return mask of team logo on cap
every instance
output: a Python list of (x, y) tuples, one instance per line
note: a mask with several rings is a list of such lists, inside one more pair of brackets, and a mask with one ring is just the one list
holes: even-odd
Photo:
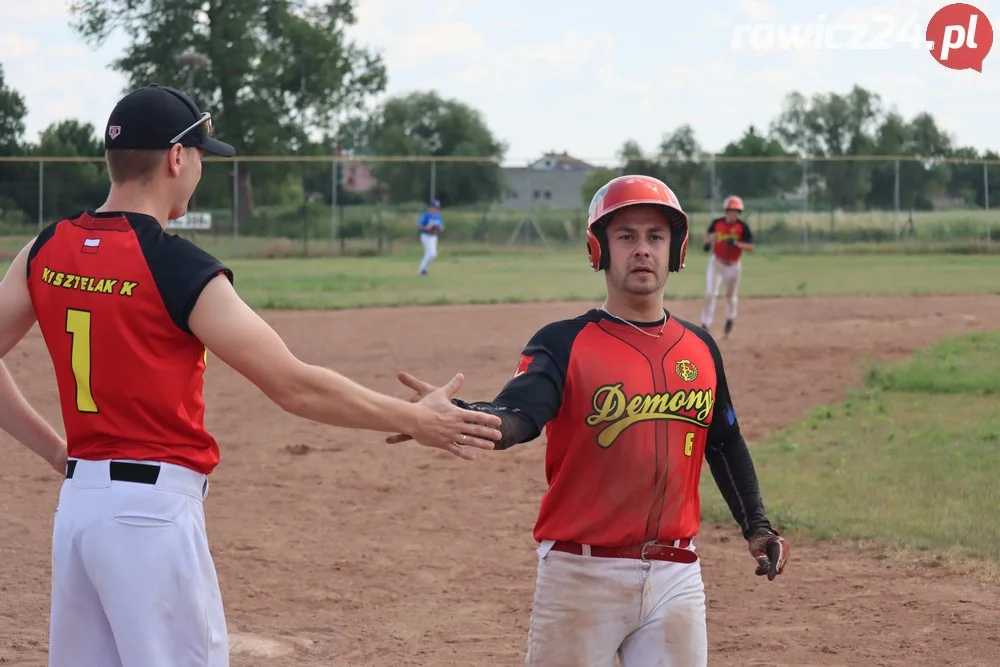
[(111, 139), (116, 139), (120, 135), (121, 131), (121, 126), (116, 125), (110, 126), (108, 132)]

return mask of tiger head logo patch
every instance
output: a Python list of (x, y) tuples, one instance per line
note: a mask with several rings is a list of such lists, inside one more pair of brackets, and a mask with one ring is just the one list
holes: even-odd
[(694, 381), (698, 376), (698, 371), (696, 366), (689, 360), (685, 359), (681, 359), (676, 362), (675, 369), (676, 374), (683, 380), (689, 382)]

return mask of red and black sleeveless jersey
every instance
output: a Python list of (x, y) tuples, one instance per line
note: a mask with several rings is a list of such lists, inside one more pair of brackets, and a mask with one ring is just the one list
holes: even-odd
[[(736, 441), (745, 449), (717, 345), (710, 335), (695, 325), (668, 315), (661, 338), (652, 337), (598, 309), (576, 318), (552, 323), (538, 331), (526, 345), (514, 376), (489, 405), (504, 413), (526, 415), (538, 429), (520, 440), (531, 440), (544, 429), (547, 439), (545, 470), (548, 488), (542, 500), (534, 532), (535, 540), (563, 540), (598, 546), (622, 546), (652, 540), (672, 540), (696, 536), (700, 522), (699, 483), (704, 459)], [(747, 452), (730, 473), (724, 472), (725, 460), (712, 468), (728, 502), (747, 531), (750, 522), (765, 521), (756, 491), (756, 479)], [(659, 324), (633, 323), (649, 332), (659, 332)]]
[(46, 227), (30, 249), (27, 272), (29, 291), (40, 329), (54, 365), (70, 457), (92, 460), (117, 459), (152, 460), (183, 465), (208, 475), (220, 460), (217, 443), (204, 427), (203, 376), (207, 354), (205, 346), (189, 331), (187, 320), (204, 286), (220, 272), (232, 280), (232, 273), (216, 259), (187, 240), (165, 232), (156, 219), (139, 213), (84, 213)]
[(753, 243), (754, 239), (748, 223), (740, 219), (730, 223), (724, 216), (712, 220), (707, 231), (715, 236), (712, 251), (714, 255), (724, 262), (731, 263), (741, 259), (743, 249), (728, 244), (728, 240), (732, 239), (746, 243)]

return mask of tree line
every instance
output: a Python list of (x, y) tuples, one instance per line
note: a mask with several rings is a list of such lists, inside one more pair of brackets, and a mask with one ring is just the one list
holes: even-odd
[[(101, 45), (116, 30), (127, 36), (127, 46), (111, 66), (126, 77), (129, 89), (155, 82), (187, 90), (201, 107), (212, 111), (218, 137), (235, 145), (241, 155), (397, 155), (483, 157), (483, 163), (436, 163), (434, 192), (448, 205), (496, 201), (507, 186), (498, 165), (505, 157), (508, 144), (494, 135), (477, 109), (429, 90), (391, 98), (371, 108), (373, 100), (385, 91), (388, 73), (380, 53), (349, 40), (346, 30), (356, 22), (354, 0), (329, 0), (309, 4), (288, 0), (243, 0), (233, 3), (180, 0), (72, 0), (71, 25), (90, 45)], [(974, 207), (986, 203), (981, 164), (944, 164), (939, 158), (998, 159), (997, 152), (956, 145), (928, 113), (908, 120), (888, 108), (877, 94), (857, 86), (844, 93), (831, 92), (810, 97), (790, 92), (778, 117), (765, 129), (749, 127), (721, 151), (724, 156), (752, 157), (914, 155), (925, 159), (900, 163), (900, 206), (906, 208), (930, 208), (936, 195), (955, 197)], [(614, 173), (647, 173), (666, 179), (685, 201), (700, 202), (735, 191), (747, 198), (770, 197), (799, 188), (803, 180), (803, 166), (794, 162), (721, 162), (715, 165), (715, 182), (722, 192), (711, 193), (710, 164), (690, 125), (683, 125), (665, 134), (657, 150), (645, 153), (633, 139), (623, 142), (617, 168), (593, 172), (580, 202), (586, 204), (592, 183)], [(380, 186), (368, 193), (335, 192), (329, 163), (274, 164), (241, 162), (237, 182), (238, 214), (242, 220), (253, 216), (255, 202), (294, 204), (313, 196), (346, 204), (371, 201), (418, 202), (426, 199), (432, 177), (427, 163), (375, 162), (370, 167)], [(70, 118), (51, 124), (34, 140), (25, 137), (25, 98), (5, 83), (0, 62), (0, 150), (4, 156), (102, 156), (102, 130)], [(895, 196), (895, 171), (891, 161), (817, 162), (810, 163), (806, 174), (815, 203), (849, 210), (892, 207)], [(107, 182), (101, 163), (48, 164), (42, 206), (54, 215), (95, 205), (104, 195)], [(37, 164), (0, 162), (0, 215), (18, 214), (31, 221), (38, 217)], [(229, 167), (207, 171), (196, 196), (200, 207), (232, 207), (233, 174)], [(990, 179), (1000, 184), (1000, 170), (991, 166)]]

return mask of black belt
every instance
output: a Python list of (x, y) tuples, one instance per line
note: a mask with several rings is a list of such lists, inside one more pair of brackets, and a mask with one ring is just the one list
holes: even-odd
[[(155, 485), (158, 479), (161, 466), (155, 465), (117, 461), (110, 461), (110, 480), (115, 481), (124, 481), (144, 484)], [(67, 467), (66, 478), (70, 479), (73, 477), (77, 461), (75, 459), (68, 461)]]

